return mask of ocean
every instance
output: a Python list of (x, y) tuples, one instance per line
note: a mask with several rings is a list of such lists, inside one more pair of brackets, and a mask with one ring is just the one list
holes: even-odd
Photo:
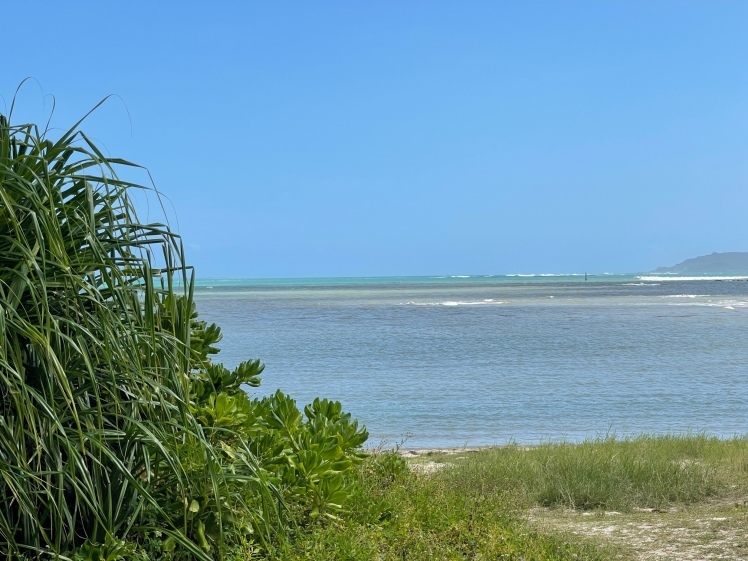
[(220, 325), (224, 335), (217, 360), (231, 367), (248, 358), (259, 358), (266, 364), (261, 388), (247, 390), (260, 397), (281, 389), (303, 406), (318, 396), (336, 399), (370, 431), (369, 446), (437, 447), (573, 441), (601, 436), (701, 432), (727, 437), (748, 432), (748, 283), (745, 276), (603, 275), (536, 275), (240, 280), (199, 280), (195, 294), (201, 319)]

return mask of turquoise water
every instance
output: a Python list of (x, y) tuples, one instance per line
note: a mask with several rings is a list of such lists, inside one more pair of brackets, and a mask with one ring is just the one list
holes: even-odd
[(370, 444), (405, 442), (406, 447), (481, 445), (566, 439), (574, 441), (607, 433), (626, 434), (701, 431), (724, 436), (748, 432), (748, 282), (732, 277), (688, 277), (639, 275), (576, 275), (404, 277), (381, 278), (206, 280), (199, 282), (195, 293), (202, 319), (219, 323), (224, 333), (219, 358), (230, 367), (247, 358), (261, 358), (266, 365), (260, 395), (282, 389), (304, 405), (318, 395), (336, 398), (371, 431)]

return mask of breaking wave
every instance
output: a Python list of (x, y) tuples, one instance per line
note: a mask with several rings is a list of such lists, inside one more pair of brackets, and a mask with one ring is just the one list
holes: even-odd
[(695, 276), (690, 277), (674, 276), (637, 276), (636, 279), (642, 281), (646, 281), (650, 282), (655, 281), (665, 281), (669, 282), (684, 281), (748, 281), (748, 276), (703, 276), (699, 277)]
[(480, 301), (450, 301), (452, 300), (437, 302), (420, 302), (410, 301), (400, 305), (419, 306), (463, 306), (486, 305), (494, 305), (505, 304), (505, 301), (499, 301), (492, 299), (485, 299)]

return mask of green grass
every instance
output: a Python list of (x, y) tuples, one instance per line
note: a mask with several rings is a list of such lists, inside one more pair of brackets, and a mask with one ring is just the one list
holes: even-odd
[(283, 558), (292, 560), (363, 559), (522, 559), (526, 560), (617, 559), (624, 557), (626, 544), (605, 542), (598, 538), (582, 538), (568, 531), (578, 529), (570, 524), (544, 524), (543, 530), (529, 522), (529, 513), (540, 507), (551, 507), (544, 516), (553, 518), (554, 507), (560, 518), (568, 517), (569, 509), (631, 512), (636, 516), (648, 516), (636, 509), (663, 509), (677, 505), (699, 505), (748, 493), (748, 437), (722, 440), (701, 435), (649, 437), (643, 436), (631, 439), (604, 438), (579, 444), (547, 444), (528, 448), (510, 446), (454, 455), (436, 454), (418, 457), (411, 464), (443, 463), (447, 465), (431, 473), (398, 469), (398, 461), (386, 454), (376, 455), (361, 468), (358, 492), (350, 515), (335, 523), (312, 525), (300, 531)]
[(590, 510), (594, 509), (628, 511), (634, 508), (663, 508), (675, 503), (693, 503), (731, 491), (730, 485), (748, 484), (748, 437), (723, 440), (703, 435), (681, 436), (642, 436), (631, 439), (604, 438), (577, 444), (548, 444), (527, 448), (512, 446), (491, 449), (466, 456), (460, 460), (448, 457), (438, 460), (460, 465), (458, 469), (444, 470), (443, 477), (456, 487), (477, 485), (503, 493), (511, 492), (520, 504)]
[(480, 480), (466, 480), (459, 483), (445, 472), (424, 475), (391, 465), (383, 469), (378, 463), (395, 463), (389, 455), (373, 457), (360, 471), (360, 493), (349, 516), (335, 523), (314, 525), (297, 534), (293, 547), (282, 556), (289, 560), (402, 560), (453, 559), (562, 560), (583, 559), (592, 561), (607, 559), (610, 554), (603, 549), (560, 534), (548, 535), (532, 531), (517, 509), (511, 496), (499, 489), (483, 486)]

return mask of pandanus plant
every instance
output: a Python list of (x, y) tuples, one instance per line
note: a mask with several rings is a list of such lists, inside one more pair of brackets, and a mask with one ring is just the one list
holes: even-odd
[[(82, 551), (117, 558), (126, 537), (157, 530), (171, 549), (175, 543), (188, 558), (213, 558), (222, 539), (221, 505), (212, 513), (219, 529), (212, 546), (194, 538), (190, 521), (199, 503), (194, 500), (195, 485), (224, 505), (227, 501), (227, 476), (216, 467), (219, 453), (206, 436), (189, 403), (191, 364), (190, 322), (193, 312), (192, 279), (184, 262), (180, 238), (167, 225), (140, 223), (130, 193), (147, 187), (121, 179), (116, 172), (139, 167), (127, 161), (108, 157), (79, 129), (82, 120), (54, 139), (33, 124), (13, 125), (0, 114), (0, 558), (73, 558)], [(242, 478), (257, 483), (250, 455), (245, 456), (245, 472), (234, 470), (232, 485)], [(185, 450), (191, 450), (190, 466), (185, 465)], [(263, 512), (252, 523), (261, 528)]]

